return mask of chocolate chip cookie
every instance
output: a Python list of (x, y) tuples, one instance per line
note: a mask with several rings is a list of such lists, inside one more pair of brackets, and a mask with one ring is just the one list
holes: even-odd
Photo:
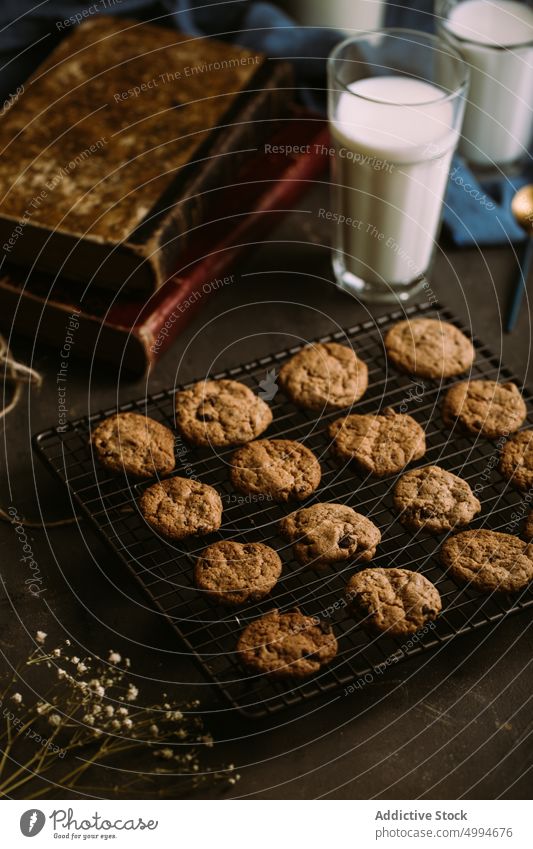
[(436, 619), (442, 608), (440, 595), (436, 587), (422, 574), (405, 569), (395, 568), (368, 568), (351, 577), (347, 585), (347, 596), (353, 612), (359, 617), (363, 617), (366, 625), (375, 631), (400, 636), (418, 631), (427, 623)]
[(243, 664), (250, 670), (257, 673), (268, 673), (277, 678), (304, 678), (319, 671), (320, 667), (330, 662), (337, 654), (337, 641), (330, 626), (311, 616), (307, 616), (296, 610), (285, 613), (274, 610), (249, 625), (243, 632), (238, 640), (237, 649)]
[(332, 448), (339, 458), (353, 461), (362, 472), (378, 477), (389, 475), (400, 471), (411, 462), (420, 458), (425, 454), (426, 444), (424, 431), (418, 423), (409, 415), (395, 413), (392, 409), (388, 408), (381, 415), (363, 415), (353, 414), (335, 421), (329, 427), (329, 435), (333, 442)]
[(191, 479), (173, 477), (149, 487), (144, 492), (139, 501), (139, 508), (146, 521), (154, 530), (171, 539), (179, 540), (189, 536), (208, 534), (220, 528), (222, 516), (222, 502), (216, 490), (210, 486)]
[(514, 486), (520, 489), (527, 490), (533, 487), (533, 429), (528, 429), (520, 432), (507, 441), (502, 450), (500, 468), (502, 475), (512, 482)]
[(281, 573), (282, 563), (276, 551), (263, 543), (240, 543), (232, 540), (216, 542), (205, 549), (196, 561), (194, 573), (196, 587), (205, 592), (213, 601), (230, 606), (241, 605), (248, 601), (256, 601), (266, 596), (276, 584)]
[(412, 470), (403, 475), (396, 484), (393, 497), (395, 509), (400, 513), (400, 522), (413, 530), (425, 529), (432, 532), (439, 533), (469, 524), (481, 509), (481, 504), (474, 495), (468, 483), (459, 477), (437, 466), (427, 466), (422, 468)]
[(310, 450), (300, 443), (292, 440), (278, 439), (269, 440), (265, 439), (253, 442), (237, 450), (233, 455), (231, 461), (231, 480), (234, 487), (244, 494), (260, 494), (271, 498), (275, 501), (284, 502), (291, 499), (304, 500), (316, 490), (320, 483), (321, 471), (318, 460)]
[(174, 445), (174, 435), (168, 428), (148, 417), (134, 413), (128, 412), (116, 414), (104, 420), (92, 431), (91, 441), (100, 464), (113, 472), (123, 471), (135, 477), (144, 478), (170, 473), (175, 468)]
[(307, 508), (300, 509), (283, 518), (280, 523), (280, 532), (288, 539), (292, 541), (296, 559), (303, 565), (325, 566), (346, 561), (357, 562), (366, 562), (371, 560), (381, 539), (381, 534), (378, 528), (367, 518), (346, 505), (333, 503), (319, 503)]
[(512, 383), (501, 383), (485, 380), (475, 380), (457, 384), (449, 389), (444, 400), (442, 411), (444, 423), (450, 427), (458, 425), (460, 429), (475, 434), (480, 434), (490, 439), (506, 435), (518, 429), (526, 417), (526, 405), (517, 387)]
[(251, 441), (261, 434), (272, 422), (272, 413), (269, 406), (242, 383), (231, 380), (209, 380), (199, 382), (191, 388), (176, 394), (176, 425), (183, 437), (194, 445), (222, 447), (238, 445)]
[(410, 374), (435, 379), (460, 375), (470, 368), (475, 358), (475, 351), (469, 339), (453, 325), (433, 319), (418, 318), (399, 322), (392, 327), (385, 336), (385, 347), (389, 358), (399, 369)]
[(480, 529), (462, 532), (446, 540), (441, 549), (441, 560), (451, 576), (462, 583), (467, 583), (482, 592), (511, 592), (520, 590), (533, 580), (533, 545), (522, 541), (518, 537), (503, 533)]
[(279, 373), (279, 382), (285, 392), (296, 405), (316, 411), (341, 408), (352, 405), (362, 397), (368, 386), (368, 370), (366, 364), (358, 358), (352, 349), (334, 342), (313, 344), (304, 348), (283, 365)]

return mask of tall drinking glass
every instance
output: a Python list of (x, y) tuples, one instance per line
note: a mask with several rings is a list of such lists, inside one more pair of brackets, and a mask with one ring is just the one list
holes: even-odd
[(425, 284), (430, 270), (440, 223), (444, 195), (452, 156), (459, 138), (468, 81), (468, 70), (460, 55), (440, 38), (411, 30), (385, 29), (346, 39), (334, 49), (328, 61), (329, 121), (333, 142), (332, 209), (322, 213), (333, 222), (333, 265), (338, 285), (369, 301), (406, 300)]

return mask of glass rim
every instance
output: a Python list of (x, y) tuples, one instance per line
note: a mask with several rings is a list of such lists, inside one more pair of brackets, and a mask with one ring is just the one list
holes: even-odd
[[(522, 49), (530, 49), (533, 45), (533, 38), (526, 41), (504, 45), (488, 43), (458, 35), (450, 28), (446, 25), (449, 20), (449, 13), (452, 7), (443, 13), (436, 16), (438, 29), (444, 29), (447, 35), (452, 36), (458, 43), (471, 45), (488, 50), (499, 51), (516, 51)], [(444, 0), (436, 3), (436, 11), (444, 5)], [(526, 7), (531, 8), (530, 3), (524, 3)], [(460, 4), (457, 1), (454, 7)]]
[[(467, 88), (470, 78), (470, 72), (467, 64), (459, 52), (449, 45), (442, 36), (410, 28), (388, 27), (379, 29), (363, 31), (353, 36), (349, 36), (338, 43), (331, 52), (328, 58), (328, 69), (332, 69), (332, 75), (342, 90), (355, 97), (374, 103), (390, 106), (406, 107), (407, 106), (416, 107), (445, 102), (459, 96)], [(335, 62), (340, 61), (338, 53), (349, 44), (354, 44), (364, 40), (372, 35), (411, 36), (424, 37), (435, 50), (440, 45), (439, 52), (445, 53), (459, 62), (459, 65), (463, 67), (463, 77), (454, 90), (448, 93), (442, 90), (442, 94), (429, 100), (413, 103), (390, 101), (371, 97), (351, 90), (337, 75)], [(401, 76), (403, 75), (392, 71), (391, 75)], [(405, 75), (412, 79), (415, 75)], [(416, 79), (420, 79), (417, 75)]]

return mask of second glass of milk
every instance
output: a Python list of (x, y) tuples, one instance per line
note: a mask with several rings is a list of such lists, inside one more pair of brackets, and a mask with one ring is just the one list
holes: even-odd
[(459, 54), (438, 37), (410, 30), (386, 29), (347, 39), (335, 48), (328, 61), (329, 119), (333, 145), (331, 210), (320, 210), (333, 225), (333, 265), (338, 284), (364, 300), (374, 301), (406, 300), (427, 283), (441, 220), (442, 205), (452, 156), (459, 139), (469, 72)]
[(441, 34), (459, 51), (469, 66), (471, 82), (459, 151), (474, 165), (486, 167), (511, 165), (527, 155), (533, 127), (533, 5), (515, 0), (439, 0), (436, 7)]

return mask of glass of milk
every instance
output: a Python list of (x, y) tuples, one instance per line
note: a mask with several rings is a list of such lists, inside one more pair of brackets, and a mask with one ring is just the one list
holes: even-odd
[(436, 36), (404, 29), (387, 29), (346, 39), (334, 49), (328, 60), (329, 118), (331, 135), (332, 187), (330, 210), (319, 210), (319, 215), (333, 223), (333, 266), (338, 285), (367, 301), (405, 301), (427, 283), (441, 220), (442, 205), (452, 156), (459, 138), (468, 81), (468, 69), (459, 54)]
[(326, 0), (283, 0), (281, 4), (295, 19), (299, 23), (305, 26), (328, 27), (334, 28), (347, 33), (354, 29), (359, 30), (379, 29), (383, 24), (385, 9), (385, 0)]
[(533, 8), (531, 4), (509, 0), (439, 0), (436, 9), (441, 35), (460, 52), (470, 68), (471, 83), (459, 151), (472, 163), (479, 166), (508, 166), (525, 156), (532, 136), (533, 122)]

